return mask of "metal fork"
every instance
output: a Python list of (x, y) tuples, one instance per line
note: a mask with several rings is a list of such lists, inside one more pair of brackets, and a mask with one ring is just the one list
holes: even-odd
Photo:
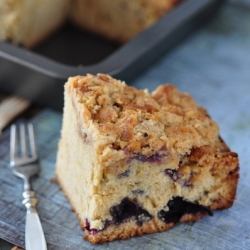
[(33, 125), (30, 122), (28, 125), (22, 124), (20, 126), (19, 133), (16, 125), (11, 125), (10, 148), (10, 165), (13, 173), (24, 180), (24, 189), (23, 196), (24, 198), (23, 203), (27, 209), (26, 220), (25, 236), (25, 240), (26, 250), (46, 250), (47, 248), (44, 234), (40, 220), (37, 212), (36, 207), (38, 201), (35, 197), (35, 192), (31, 190), (31, 185), (30, 180), (34, 175), (38, 174), (40, 170), (38, 162), (38, 157), (35, 140)]

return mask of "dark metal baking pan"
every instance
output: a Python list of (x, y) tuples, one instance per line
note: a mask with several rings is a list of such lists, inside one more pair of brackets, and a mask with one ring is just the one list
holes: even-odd
[(162, 55), (171, 49), (187, 35), (213, 16), (215, 12), (222, 4), (225, 0), (184, 0), (157, 22), (124, 45), (119, 45), (105, 40), (99, 37), (66, 25), (33, 51), (28, 50), (5, 42), (0, 42), (0, 92), (8, 94), (16, 94), (28, 99), (39, 105), (50, 107), (61, 110), (63, 105), (63, 85), (69, 76), (101, 73), (109, 74), (121, 80), (129, 81), (136, 76)]

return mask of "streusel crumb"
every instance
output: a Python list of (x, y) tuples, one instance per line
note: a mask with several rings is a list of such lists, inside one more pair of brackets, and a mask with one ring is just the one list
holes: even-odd
[(106, 75), (100, 74), (96, 76), (88, 75), (84, 78), (80, 77), (71, 78), (71, 83), (76, 92), (79, 102), (84, 104), (90, 114), (88, 119), (98, 126), (101, 135), (109, 138), (105, 146), (115, 150), (124, 150), (128, 152), (139, 153), (148, 157), (159, 151), (170, 149), (181, 155), (191, 152), (191, 148), (207, 145), (213, 145), (218, 136), (218, 126), (208, 116), (206, 110), (198, 106), (188, 94), (179, 92), (176, 87), (169, 84), (158, 87), (151, 96), (147, 90), (138, 90)]

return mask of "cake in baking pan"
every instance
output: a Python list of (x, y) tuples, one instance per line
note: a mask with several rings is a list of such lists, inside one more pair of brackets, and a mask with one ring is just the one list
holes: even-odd
[(56, 167), (56, 175), (61, 188), (71, 204), (85, 232), (85, 238), (93, 243), (103, 243), (118, 239), (123, 239), (166, 230), (181, 222), (188, 222), (197, 220), (204, 216), (211, 215), (213, 210), (225, 209), (231, 207), (234, 202), (239, 175), (238, 159), (237, 154), (231, 151), (220, 136), (218, 126), (209, 116), (206, 110), (201, 107), (186, 93), (179, 92), (177, 88), (169, 84), (160, 86), (151, 94), (146, 90), (139, 90), (132, 87), (123, 82), (104, 74), (92, 75), (71, 77), (65, 85), (65, 99), (61, 137), (59, 144)]
[(182, 0), (111, 0), (72, 0), (70, 7), (70, 20), (72, 21), (80, 27), (103, 36), (109, 39), (123, 43), (128, 41), (154, 23), (160, 18), (176, 6)]
[(6, 40), (23, 46), (29, 48), (36, 46), (47, 37), (67, 20), (71, 21), (78, 26), (109, 39), (119, 42), (126, 42), (155, 22), (165, 14), (169, 12), (180, 0), (132, 0), (134, 1), (125, 0), (71, 0), (0, 0), (0, 40)]
[(9, 41), (23, 46), (29, 48), (33, 47), (40, 42), (45, 38), (52, 32), (61, 26), (68, 14), (69, 4), (69, 0), (0, 0), (0, 39)]

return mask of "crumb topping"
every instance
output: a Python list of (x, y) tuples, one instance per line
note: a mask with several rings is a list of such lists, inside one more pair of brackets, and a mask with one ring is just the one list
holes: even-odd
[(194, 148), (208, 145), (213, 147), (216, 140), (218, 140), (218, 127), (215, 122), (210, 119), (205, 109), (201, 108), (187, 93), (180, 93), (177, 88), (169, 84), (159, 86), (151, 95), (147, 90), (139, 90), (132, 87), (107, 75), (99, 74), (96, 76), (88, 74), (87, 76), (78, 76), (70, 78), (69, 84), (69, 88), (74, 90), (77, 101), (83, 104), (85, 108), (89, 111), (89, 116), (85, 118), (90, 120), (98, 129), (100, 134), (109, 138), (106, 146), (113, 150), (122, 150), (131, 153), (137, 153), (149, 157), (161, 151), (173, 151), (181, 156), (191, 152), (192, 148)]

